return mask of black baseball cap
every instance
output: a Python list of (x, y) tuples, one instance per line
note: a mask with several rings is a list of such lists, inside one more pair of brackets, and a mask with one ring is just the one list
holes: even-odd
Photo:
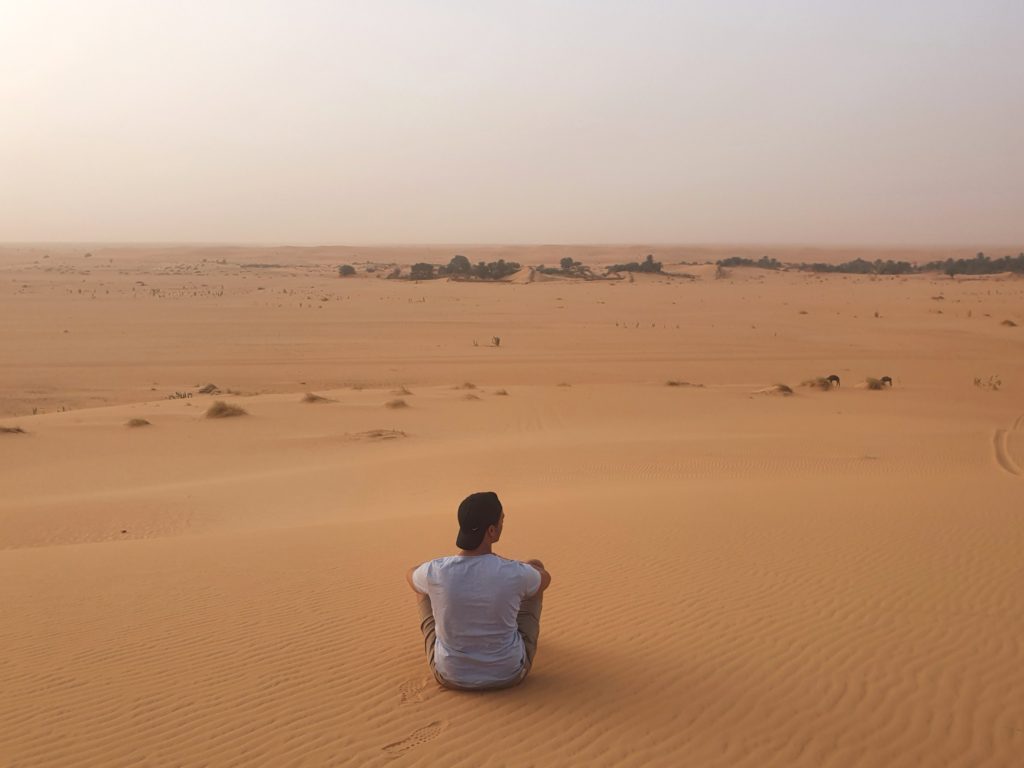
[(464, 499), (458, 509), (459, 532), (456, 543), (459, 548), (465, 550), (472, 550), (479, 547), (489, 526), (498, 524), (502, 514), (502, 505), (495, 492), (475, 492)]

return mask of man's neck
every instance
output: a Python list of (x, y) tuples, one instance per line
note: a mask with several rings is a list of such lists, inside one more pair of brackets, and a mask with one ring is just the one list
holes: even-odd
[(459, 550), (459, 556), (477, 556), (493, 554), (491, 543), (486, 543), (473, 550)]

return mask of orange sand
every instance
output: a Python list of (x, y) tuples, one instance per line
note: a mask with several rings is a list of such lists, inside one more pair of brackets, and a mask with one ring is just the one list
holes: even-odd
[[(26, 431), (0, 438), (0, 765), (433, 766), (1013, 766), (1024, 751), (1024, 280), (818, 276), (737, 268), (717, 280), (714, 267), (679, 265), (686, 249), (575, 249), (570, 256), (608, 263), (654, 251), (668, 269), (696, 279), (640, 276), (619, 282), (416, 283), (334, 275), (338, 262), (445, 261), (457, 249), (94, 248), (0, 248), (0, 425)], [(487, 695), (443, 692), (430, 682), (404, 569), (453, 548), (455, 506), (467, 492), (496, 489), (507, 506), (502, 555), (543, 558), (556, 579), (546, 599), (537, 665), (523, 687)], [(566, 249), (466, 249), (467, 256), (555, 264)], [(249, 416), (205, 421), (202, 412), (217, 398), (242, 405)], [(799, 386), (802, 380), (832, 373), (842, 376), (842, 388), (827, 393)], [(895, 378), (892, 390), (868, 392), (856, 383), (886, 374)], [(794, 387), (792, 397), (752, 394), (777, 382)], [(196, 395), (207, 382), (237, 394)], [(999, 390), (974, 384), (998, 375)], [(331, 401), (301, 402), (309, 390)]]

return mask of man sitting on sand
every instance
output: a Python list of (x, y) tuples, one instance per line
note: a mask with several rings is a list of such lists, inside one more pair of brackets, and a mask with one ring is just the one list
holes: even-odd
[(504, 513), (499, 499), (494, 492), (480, 492), (469, 495), (458, 507), (458, 554), (435, 559), (409, 570), (407, 580), (417, 594), (422, 630), (430, 668), (439, 683), (448, 688), (472, 690), (503, 688), (519, 684), (529, 672), (536, 653), (543, 593), (552, 579), (539, 560), (523, 562), (503, 558), (492, 552), (492, 545), (499, 540), (503, 529)]

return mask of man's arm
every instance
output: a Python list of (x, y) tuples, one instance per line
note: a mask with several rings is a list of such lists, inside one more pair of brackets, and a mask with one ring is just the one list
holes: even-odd
[(540, 587), (534, 592), (528, 596), (529, 599), (540, 595), (547, 589), (551, 582), (551, 575), (545, 568), (543, 563), (540, 560), (535, 559), (524, 562), (539, 572), (541, 576), (541, 580)]
[(414, 566), (407, 571), (406, 576), (406, 580), (412, 590), (419, 595), (427, 594), (419, 589), (415, 584), (413, 580), (413, 573), (421, 566)]

